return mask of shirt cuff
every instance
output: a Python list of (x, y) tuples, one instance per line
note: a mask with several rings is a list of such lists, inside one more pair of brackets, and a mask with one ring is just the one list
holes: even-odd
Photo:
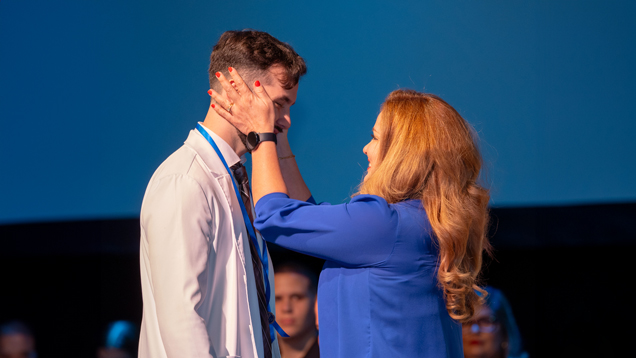
[(279, 192), (276, 192), (265, 195), (259, 199), (255, 206), (256, 211), (258, 212), (258, 208), (261, 207), (271, 200), (278, 199), (289, 199), (289, 197), (287, 194)]
[[(255, 208), (256, 215), (258, 216), (262, 214), (262, 212), (269, 202), (273, 200), (281, 199), (296, 200), (290, 198), (287, 194), (279, 192), (274, 192), (264, 196), (256, 203)], [(304, 202), (314, 205), (318, 205), (312, 195)], [(304, 201), (299, 201), (302, 202)]]

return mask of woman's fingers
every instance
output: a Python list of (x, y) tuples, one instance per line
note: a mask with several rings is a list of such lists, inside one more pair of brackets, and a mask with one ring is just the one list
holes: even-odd
[(232, 117), (230, 113), (228, 111), (217, 104), (211, 104), (211, 107), (215, 110), (217, 114), (231, 123), (232, 123), (231, 118)]
[(258, 116), (254, 116), (254, 125), (259, 127), (259, 129), (262, 129), (261, 132), (274, 132), (275, 123), (275, 112), (274, 105), (267, 92), (258, 79), (254, 83), (254, 91), (253, 91), (255, 98), (254, 102), (259, 104)]
[[(241, 121), (236, 118), (233, 114), (217, 104), (211, 104), (211, 106), (219, 116), (220, 116), (231, 124), (241, 132), (246, 134), (252, 131), (250, 127), (250, 122), (246, 121)], [(215, 93), (217, 92), (212, 92)]]
[(228, 79), (220, 72), (216, 72), (215, 75), (223, 88), (225, 90), (226, 94), (230, 101), (231, 102), (235, 102), (236, 100), (237, 102), (240, 97), (239, 93), (236, 90), (230, 83)]
[(240, 105), (237, 103), (231, 103), (227, 97), (218, 93), (215, 90), (211, 89), (207, 91), (217, 104), (210, 104), (216, 113), (231, 124), (241, 132), (247, 134), (253, 130), (253, 124), (250, 117), (252, 115), (246, 109), (245, 105)]
[[(229, 67), (234, 83), (231, 83), (222, 73), (218, 72), (215, 74), (225, 92), (223, 95), (211, 89), (209, 92), (212, 97), (218, 104), (217, 106), (212, 106), (219, 115), (233, 125), (243, 133), (248, 133), (252, 131), (267, 132), (272, 132), (274, 128), (275, 114), (274, 106), (266, 91), (259, 81), (255, 81), (253, 91), (247, 86), (236, 69)], [(223, 110), (227, 112), (220, 112)]]
[(214, 108), (216, 109), (217, 107), (225, 110), (229, 112), (233, 103), (233, 102), (226, 97), (223, 96), (211, 88), (208, 92), (217, 104), (218, 105)]
[(233, 67), (229, 67), (228, 69), (231, 74), (232, 78), (234, 81), (234, 87), (237, 92), (242, 95), (247, 94), (251, 92), (250, 88), (247, 86), (237, 70)]
[(254, 94), (259, 98), (265, 103), (269, 103), (272, 102), (267, 92), (261, 84), (260, 81), (256, 80), (254, 84)]

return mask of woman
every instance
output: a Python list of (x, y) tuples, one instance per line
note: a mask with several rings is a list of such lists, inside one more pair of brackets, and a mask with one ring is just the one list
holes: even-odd
[(521, 337), (509, 303), (501, 291), (492, 287), (484, 288), (488, 294), (484, 304), (480, 306), (471, 320), (463, 323), (463, 331), (464, 353), (464, 358), (527, 358), (528, 354), (522, 350), (522, 346)]
[[(362, 149), (369, 159), (369, 168), (359, 191), (348, 204), (322, 205), (290, 199), (280, 169), (275, 142), (264, 141), (252, 151), (253, 173), (253, 197), (256, 203), (255, 226), (268, 241), (290, 249), (326, 260), (319, 281), (319, 319), (321, 327), (321, 355), (327, 357), (462, 357), (462, 328), (459, 322), (470, 319), (479, 300), (476, 283), (481, 264), (483, 250), (490, 248), (486, 237), (488, 192), (476, 183), (482, 161), (472, 138), (470, 127), (452, 107), (437, 97), (412, 91), (401, 90), (390, 93), (373, 128), (372, 140)], [(227, 95), (222, 96), (213, 91), (217, 113), (244, 132), (273, 133), (276, 110), (260, 82), (256, 81), (252, 92), (236, 72), (231, 72), (235, 82), (232, 86), (222, 74), (217, 75)]]

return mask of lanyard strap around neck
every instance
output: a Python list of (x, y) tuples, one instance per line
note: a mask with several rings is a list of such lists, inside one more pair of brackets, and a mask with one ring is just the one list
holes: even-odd
[[(269, 321), (271, 342), (274, 342), (276, 335), (276, 330), (283, 337), (289, 337), (275, 320), (270, 308), (270, 294), (271, 292), (269, 278), (269, 265), (266, 241), (262, 239), (262, 252), (258, 252), (259, 258), (263, 268), (265, 288), (266, 288), (266, 303)], [(232, 181), (235, 192), (250, 239), (254, 244), (258, 251), (259, 246), (255, 231), (250, 220), (245, 207), (238, 187), (234, 179)], [(210, 144), (217, 154), (229, 174), (233, 179), (233, 175), (220, 150), (213, 139), (205, 129), (198, 123), (196, 128), (201, 134)]]

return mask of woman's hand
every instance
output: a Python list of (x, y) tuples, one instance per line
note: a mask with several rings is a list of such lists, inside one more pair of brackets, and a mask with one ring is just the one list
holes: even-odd
[(219, 72), (216, 73), (216, 77), (221, 84), (225, 92), (225, 97), (213, 90), (208, 91), (217, 104), (212, 104), (213, 109), (223, 118), (229, 122), (241, 132), (247, 135), (250, 132), (270, 133), (274, 131), (275, 113), (274, 105), (263, 86), (257, 79), (254, 84), (254, 91), (250, 90), (236, 70), (230, 66), (229, 71), (232, 75), (233, 83), (227, 80), (223, 74)]

